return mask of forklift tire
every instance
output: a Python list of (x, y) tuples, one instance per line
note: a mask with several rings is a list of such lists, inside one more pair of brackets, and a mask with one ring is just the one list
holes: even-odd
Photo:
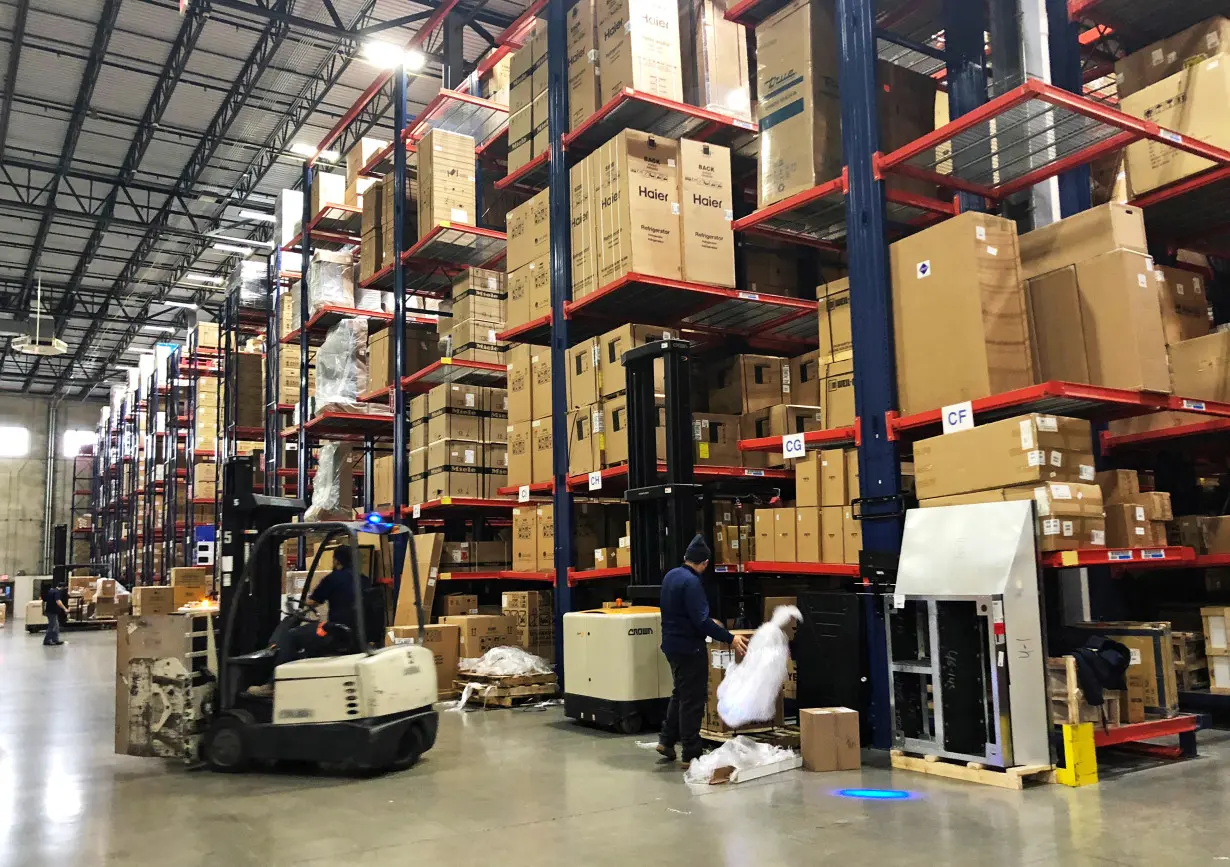
[(635, 734), (641, 732), (643, 728), (643, 721), (641, 715), (635, 711), (619, 719), (618, 725), (619, 731), (624, 734)]
[(243, 729), (253, 720), (245, 719), (237, 713), (215, 718), (206, 734), (204, 745), (204, 759), (212, 770), (227, 773), (240, 773), (248, 767), (250, 760), (244, 739)]
[(407, 770), (417, 763), (422, 754), (422, 733), (420, 724), (416, 722), (409, 725), (403, 734), (398, 744), (395, 756), (387, 768), (391, 771), (398, 771)]

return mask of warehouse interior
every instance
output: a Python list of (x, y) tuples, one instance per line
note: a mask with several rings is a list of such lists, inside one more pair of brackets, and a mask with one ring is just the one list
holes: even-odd
[(392, 863), (492, 844), (511, 865), (586, 857), (599, 863), (867, 858), (903, 864), (921, 845), (945, 863), (1136, 865), (1230, 860), (1220, 829), (1230, 668), (1230, 14), (1217, 0), (677, 0), (0, 0), (0, 671), (0, 864)]

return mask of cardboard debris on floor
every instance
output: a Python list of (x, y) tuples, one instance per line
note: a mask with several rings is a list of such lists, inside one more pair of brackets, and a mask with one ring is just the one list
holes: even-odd
[(744, 782), (802, 767), (802, 758), (796, 751), (758, 742), (739, 735), (724, 743), (721, 747), (692, 761), (685, 773), (685, 782), (690, 784), (709, 785)]

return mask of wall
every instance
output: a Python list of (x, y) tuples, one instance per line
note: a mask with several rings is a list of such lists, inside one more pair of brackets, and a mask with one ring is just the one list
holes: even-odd
[[(48, 401), (38, 397), (0, 395), (0, 425), (20, 425), (30, 430), (30, 447), (25, 459), (0, 458), (0, 574), (13, 574), (23, 570), (28, 574), (36, 574), (50, 568), (42, 563), (44, 540), (51, 528), (44, 528)], [(70, 523), (73, 462), (59, 458), (63, 430), (71, 428), (96, 429), (102, 404), (73, 401), (60, 403), (57, 413), (57, 429), (54, 436), (57, 456), (53, 470), (55, 483), (53, 523)]]

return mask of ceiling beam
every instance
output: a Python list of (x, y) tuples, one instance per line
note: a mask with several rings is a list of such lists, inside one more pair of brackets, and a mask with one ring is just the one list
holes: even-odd
[(0, 106), (0, 161), (3, 160), (18, 72), (21, 52), (24, 40), (30, 0), (19, 0), (15, 13), (13, 31), (4, 83), (4, 91), (3, 102)]

